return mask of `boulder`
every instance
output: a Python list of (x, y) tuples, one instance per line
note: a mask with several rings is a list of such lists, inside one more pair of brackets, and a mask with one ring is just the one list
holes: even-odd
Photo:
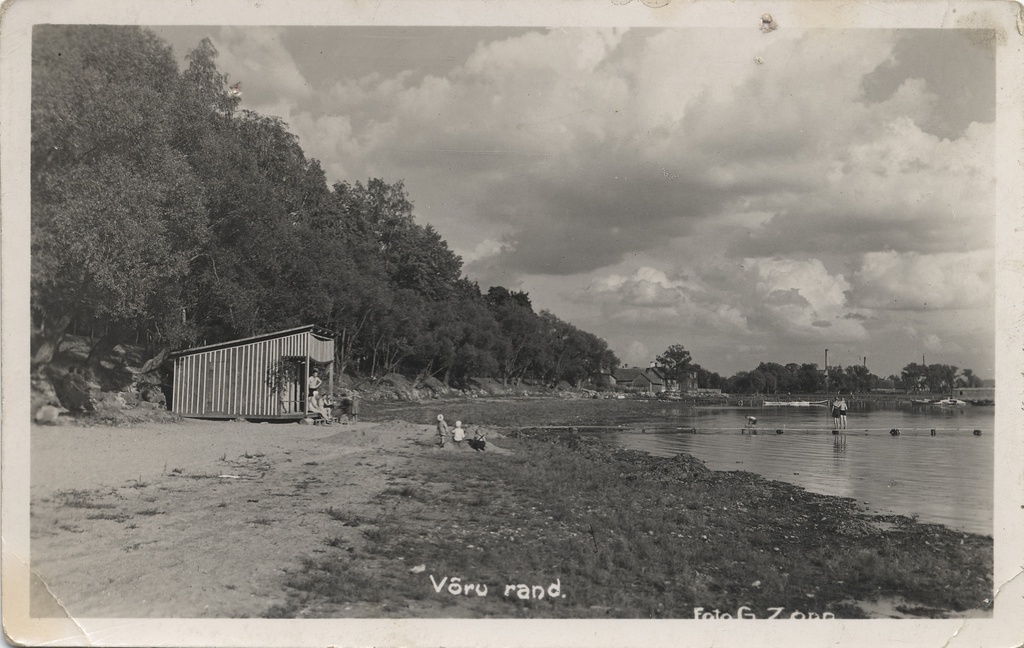
[(67, 411), (52, 405), (44, 405), (36, 411), (34, 418), (37, 423), (50, 425), (54, 425), (58, 424), (60, 415), (62, 411)]

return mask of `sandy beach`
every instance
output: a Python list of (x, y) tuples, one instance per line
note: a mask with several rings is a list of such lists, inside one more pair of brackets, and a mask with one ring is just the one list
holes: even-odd
[(281, 425), (187, 420), (178, 424), (150, 423), (127, 427), (34, 427), (32, 431), (32, 521), (31, 544), (33, 569), (47, 586), (33, 588), (33, 614), (62, 615), (61, 607), (77, 617), (235, 617), (258, 616), (285, 600), (280, 580), (306, 556), (324, 552), (323, 539), (341, 526), (322, 512), (330, 507), (358, 512), (387, 484), (390, 475), (425, 452), (435, 452), (429, 426), (365, 423), (327, 426)]

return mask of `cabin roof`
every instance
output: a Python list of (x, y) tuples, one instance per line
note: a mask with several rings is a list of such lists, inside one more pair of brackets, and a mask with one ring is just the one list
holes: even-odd
[(613, 375), (617, 382), (632, 382), (642, 377), (652, 384), (664, 384), (664, 378), (656, 368), (643, 368), (637, 367), (621, 368), (615, 368)]
[(177, 357), (238, 346), (255, 342), (263, 341), (309, 331), (316, 337), (333, 339), (339, 336), (338, 333), (317, 325), (304, 325), (299, 327), (233, 340), (180, 350), (171, 353), (169, 357)]

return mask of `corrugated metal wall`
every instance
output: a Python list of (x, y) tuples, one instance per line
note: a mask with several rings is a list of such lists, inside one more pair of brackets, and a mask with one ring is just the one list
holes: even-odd
[[(309, 331), (177, 357), (174, 361), (174, 373), (172, 410), (183, 415), (218, 416), (276, 416), (303, 412), (306, 398), (302, 392), (307, 369), (300, 361), (304, 362), (307, 357), (320, 362), (333, 361), (334, 346), (333, 340), (316, 338)], [(283, 381), (279, 390), (275, 388), (275, 378), (280, 367), (290, 363), (294, 366), (293, 378)]]

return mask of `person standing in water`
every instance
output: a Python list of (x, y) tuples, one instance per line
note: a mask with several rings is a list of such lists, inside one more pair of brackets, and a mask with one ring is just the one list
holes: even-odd
[(838, 431), (840, 423), (840, 418), (839, 397), (831, 402), (831, 415), (833, 419), (833, 429)]
[(843, 430), (847, 429), (847, 416), (848, 406), (844, 398), (840, 396), (838, 403), (837, 402), (839, 413), (839, 424)]

